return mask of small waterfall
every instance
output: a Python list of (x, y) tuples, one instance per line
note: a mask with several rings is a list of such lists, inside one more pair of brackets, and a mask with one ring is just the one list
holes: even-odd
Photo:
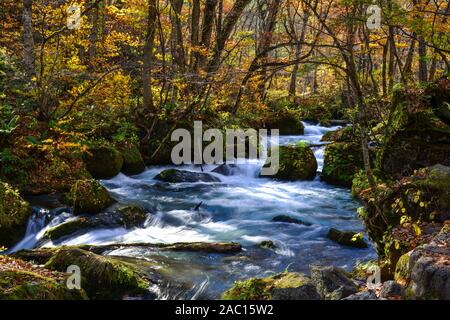
[(7, 253), (11, 253), (26, 249), (33, 249), (48, 229), (55, 226), (67, 221), (68, 219), (73, 218), (70, 208), (61, 208), (50, 210), (42, 208), (37, 207), (33, 207), (33, 212), (29, 220), (24, 238), (12, 248)]

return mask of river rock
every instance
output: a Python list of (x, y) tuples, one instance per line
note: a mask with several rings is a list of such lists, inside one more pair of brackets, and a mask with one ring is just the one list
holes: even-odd
[(409, 299), (433, 299), (450, 300), (450, 224), (448, 221), (439, 233), (434, 238), (431, 242), (422, 246), (416, 248), (399, 259), (396, 269), (396, 280), (408, 286), (404, 291), (404, 298)]
[(237, 165), (233, 164), (223, 164), (211, 171), (225, 176), (232, 176), (239, 172), (239, 168)]
[(259, 245), (260, 248), (272, 250), (278, 249), (277, 248), (276, 244), (272, 241), (270, 240), (264, 240), (266, 241), (262, 241)]
[(383, 283), (383, 284), (380, 291), (380, 297), (383, 298), (395, 298), (400, 297), (402, 296), (403, 288), (400, 284), (395, 281), (390, 280)]
[(287, 223), (293, 224), (297, 224), (302, 225), (309, 226), (313, 225), (311, 223), (305, 222), (301, 220), (285, 215), (279, 215), (272, 218), (273, 223), (274, 222)]
[(85, 289), (88, 295), (92, 299), (121, 299), (125, 294), (140, 295), (148, 293), (149, 281), (130, 266), (113, 258), (101, 256), (78, 248), (60, 248), (56, 253), (45, 265), (48, 269), (65, 272), (69, 266), (75, 265), (80, 267), (82, 276), (81, 287)]
[(350, 279), (350, 275), (344, 270), (333, 266), (311, 266), (311, 279), (317, 290), (322, 297), (327, 300), (339, 300), (355, 293), (359, 290), (358, 289), (354, 282)]
[(104, 187), (97, 181), (93, 179), (86, 179), (84, 180), (79, 180), (75, 183), (70, 192), (67, 196), (68, 204), (72, 205), (74, 210), (74, 214), (86, 213), (89, 214), (95, 214), (100, 212), (109, 206), (114, 203), (114, 201), (109, 194), (105, 187)]
[(334, 228), (331, 228), (327, 236), (330, 240), (334, 241), (342, 245), (358, 248), (367, 248), (368, 246), (363, 237), (362, 233), (355, 232), (351, 231), (341, 231)]
[(286, 272), (267, 278), (253, 278), (243, 281), (237, 281), (232, 288), (223, 293), (222, 299), (227, 300), (321, 300), (321, 297), (312, 283), (310, 279), (303, 274), (290, 272)]
[[(313, 152), (311, 148), (305, 144), (299, 144), (295, 146), (279, 146), (279, 169), (277, 173), (271, 177), (273, 178), (286, 181), (307, 180), (313, 180), (316, 175), (318, 166)], [(271, 166), (270, 164), (266, 164), (265, 167)]]
[(18, 192), (6, 183), (0, 181), (0, 246), (10, 246), (21, 240), (25, 233), (28, 221), (32, 211), (30, 205), (22, 199)]
[(119, 150), (123, 158), (123, 164), (121, 170), (124, 174), (129, 175), (135, 175), (143, 172), (146, 168), (144, 161), (141, 154), (139, 150), (136, 146), (132, 145), (126, 145), (128, 146), (123, 146), (119, 148)]
[(89, 148), (87, 152), (83, 158), (87, 169), (92, 176), (96, 179), (108, 179), (118, 175), (121, 170), (124, 160), (122, 154), (118, 150), (111, 146), (107, 146), (93, 146)]
[(343, 299), (341, 300), (377, 300), (377, 297), (374, 291), (370, 290), (366, 290), (366, 291), (359, 292)]
[(129, 229), (143, 226), (147, 218), (147, 215), (143, 209), (137, 206), (131, 205), (114, 205), (105, 211), (95, 215), (85, 216), (79, 216), (74, 219), (51, 228), (46, 231), (43, 238), (46, 239), (55, 240), (84, 230), (106, 228), (114, 228), (121, 227)]
[(220, 179), (212, 175), (207, 173), (197, 172), (193, 172), (181, 170), (173, 169), (165, 170), (156, 176), (155, 179), (160, 181), (172, 183), (182, 183), (187, 182), (191, 183), (200, 182), (220, 182)]
[(280, 129), (279, 135), (304, 135), (304, 126), (297, 112), (286, 109), (284, 109), (272, 114), (271, 113), (270, 118), (266, 119), (266, 129)]

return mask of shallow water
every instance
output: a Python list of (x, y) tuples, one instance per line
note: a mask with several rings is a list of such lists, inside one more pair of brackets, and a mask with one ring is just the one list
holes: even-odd
[[(328, 185), (318, 179), (306, 182), (283, 182), (258, 177), (261, 163), (253, 161), (241, 166), (235, 176), (227, 177), (217, 175), (222, 183), (191, 183), (169, 184), (159, 182), (153, 179), (159, 172), (170, 167), (152, 167), (140, 175), (129, 177), (122, 174), (112, 179), (102, 182), (118, 201), (126, 203), (139, 203), (151, 213), (144, 229), (129, 230), (119, 229), (89, 231), (64, 241), (66, 245), (146, 242), (153, 243), (193, 242), (198, 241), (235, 241), (241, 243), (244, 249), (242, 254), (235, 256), (213, 254), (162, 252), (129, 248), (109, 253), (113, 255), (143, 258), (148, 261), (156, 261), (172, 270), (166, 276), (166, 286), (155, 289), (160, 298), (216, 298), (236, 280), (257, 276), (265, 276), (286, 270), (308, 272), (310, 264), (333, 265), (351, 269), (357, 260), (363, 260), (375, 257), (375, 252), (371, 244), (368, 249), (347, 248), (327, 240), (326, 235), (330, 227), (346, 230), (363, 231), (363, 227), (355, 215), (359, 205), (352, 197), (349, 190)], [(337, 129), (306, 125), (305, 136), (280, 136), (280, 144), (284, 145), (304, 140), (317, 145), (325, 132)], [(38, 221), (42, 227), (29, 231), (27, 238), (14, 249), (34, 246), (45, 230), (42, 216)], [(311, 224), (311, 226), (271, 222), (276, 215), (288, 215)], [(260, 249), (257, 245), (264, 240), (273, 240), (278, 247), (275, 251)], [(323, 148), (314, 148), (320, 171), (323, 164)], [(56, 217), (52, 225), (71, 218), (70, 212)], [(185, 170), (200, 171), (200, 167), (186, 166)], [(211, 171), (216, 166), (205, 166), (204, 171)], [(201, 202), (203, 203), (198, 211), (193, 210)], [(48, 247), (54, 244), (46, 243)]]

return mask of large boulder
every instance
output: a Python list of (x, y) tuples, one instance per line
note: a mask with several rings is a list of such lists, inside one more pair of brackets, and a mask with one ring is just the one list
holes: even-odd
[(226, 176), (231, 176), (235, 175), (240, 172), (238, 165), (234, 164), (225, 164), (225, 163), (215, 168), (212, 172)]
[(66, 271), (69, 266), (75, 265), (80, 268), (82, 277), (81, 286), (87, 293), (90, 298), (97, 299), (119, 299), (128, 294), (136, 295), (140, 295), (148, 293), (149, 282), (131, 266), (112, 258), (102, 256), (77, 248), (60, 248), (46, 264), (46, 268), (59, 271)]
[(196, 172), (187, 171), (183, 170), (171, 169), (167, 169), (169, 170), (165, 170), (156, 176), (155, 179), (161, 181), (171, 183), (182, 183), (187, 182), (191, 183), (198, 182), (220, 182), (220, 179), (208, 173)]
[(73, 219), (51, 228), (46, 231), (43, 238), (46, 239), (55, 240), (75, 233), (81, 231), (85, 231), (90, 229), (109, 228), (116, 228), (121, 227), (129, 229), (143, 226), (147, 218), (147, 215), (143, 209), (137, 206), (131, 205), (114, 205), (105, 211), (92, 216), (79, 216)]
[(20, 240), (24, 236), (28, 221), (31, 214), (31, 208), (29, 204), (21, 198), (18, 192), (10, 187), (9, 185), (0, 181), (0, 246), (9, 246), (14, 244)]
[(367, 248), (368, 246), (364, 239), (363, 234), (359, 232), (349, 231), (341, 231), (334, 228), (331, 228), (328, 233), (327, 237), (331, 240), (336, 242), (342, 245), (357, 248)]
[(396, 268), (395, 279), (407, 287), (404, 291), (404, 298), (409, 299), (435, 299), (450, 300), (450, 222), (447, 222), (442, 229), (433, 239), (430, 243), (418, 247), (400, 258)]
[(51, 271), (40, 267), (35, 266), (30, 263), (17, 259), (4, 256), (0, 256), (0, 300), (86, 300), (87, 296), (84, 290), (68, 289), (65, 283), (66, 275), (63, 273)]
[(345, 270), (332, 266), (311, 266), (311, 279), (317, 290), (323, 299), (330, 300), (339, 300), (346, 297), (356, 293), (359, 289), (351, 279), (349, 274)]
[(146, 168), (144, 161), (141, 154), (139, 150), (136, 146), (132, 145), (127, 145), (119, 148), (121, 154), (123, 158), (123, 164), (121, 170), (124, 174), (129, 175), (135, 175), (143, 172)]
[(324, 157), (324, 166), (321, 175), (321, 180), (322, 180), (331, 184), (346, 187), (351, 187), (354, 176), (363, 166), (362, 153), (360, 144), (351, 142), (337, 142), (326, 146)]
[(278, 148), (279, 154), (279, 171), (272, 177), (276, 179), (287, 181), (306, 180), (313, 180), (316, 176), (318, 165), (312, 149), (305, 144), (299, 144), (295, 146), (281, 146)]
[(111, 197), (108, 191), (97, 181), (93, 179), (86, 179), (84, 180), (78, 180), (73, 186), (70, 192), (67, 196), (69, 204), (73, 206), (74, 212), (76, 214), (84, 213), (91, 214), (95, 214), (100, 212), (115, 202)]
[(285, 109), (270, 115), (270, 118), (266, 119), (266, 129), (280, 129), (280, 135), (304, 135), (304, 126), (302, 122), (298, 113), (289, 109)]
[(243, 281), (236, 281), (233, 287), (223, 293), (222, 299), (227, 300), (321, 300), (321, 298), (310, 279), (303, 274), (297, 273), (286, 272), (267, 278), (253, 278)]
[[(393, 101), (393, 111), (390, 116), (383, 145), (378, 156), (377, 161), (379, 168), (397, 178), (412, 175), (414, 170), (439, 164), (450, 166), (450, 126), (441, 120), (433, 111), (434, 106), (432, 102), (435, 97), (431, 91), (428, 96), (423, 89), (414, 88), (395, 91)], [(440, 101), (441, 106), (450, 101)]]
[(97, 179), (108, 179), (113, 177), (117, 175), (121, 170), (124, 160), (122, 154), (118, 150), (111, 146), (103, 145), (99, 146), (94, 146), (90, 147), (84, 156), (84, 160), (87, 169), (92, 176)]

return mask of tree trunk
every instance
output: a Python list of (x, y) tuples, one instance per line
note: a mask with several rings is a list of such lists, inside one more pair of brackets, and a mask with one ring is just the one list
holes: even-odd
[(154, 113), (154, 104), (151, 86), (151, 72), (153, 53), (154, 41), (156, 25), (157, 12), (157, 8), (156, 6), (157, 0), (148, 0), (148, 9), (147, 28), (144, 47), (143, 58), (143, 71), (142, 75), (143, 89), (143, 105), (145, 113)]
[(23, 60), (25, 68), (26, 73), (29, 81), (36, 76), (35, 61), (35, 53), (33, 31), (32, 10), (33, 0), (24, 0), (23, 3), (23, 16), (22, 14), (24, 31), (23, 36), (23, 43), (24, 47), (23, 52)]
[[(295, 59), (299, 59), (301, 54), (302, 48), (302, 44), (304, 40), (306, 34), (308, 19), (309, 21), (309, 11), (305, 9), (304, 15), (303, 13), (302, 28), (301, 33), (295, 48)], [(289, 89), (289, 96), (291, 97), (295, 97), (297, 89), (296, 88), (297, 78), (297, 74), (299, 69), (299, 65), (298, 63), (294, 65), (291, 77)]]
[[(212, 32), (214, 23), (214, 19), (215, 11), (217, 4), (217, 0), (206, 0), (205, 3), (201, 36), (201, 45), (203, 49), (207, 50), (210, 48), (211, 42)], [(203, 68), (207, 58), (203, 53), (198, 55), (197, 59), (196, 68)]]

